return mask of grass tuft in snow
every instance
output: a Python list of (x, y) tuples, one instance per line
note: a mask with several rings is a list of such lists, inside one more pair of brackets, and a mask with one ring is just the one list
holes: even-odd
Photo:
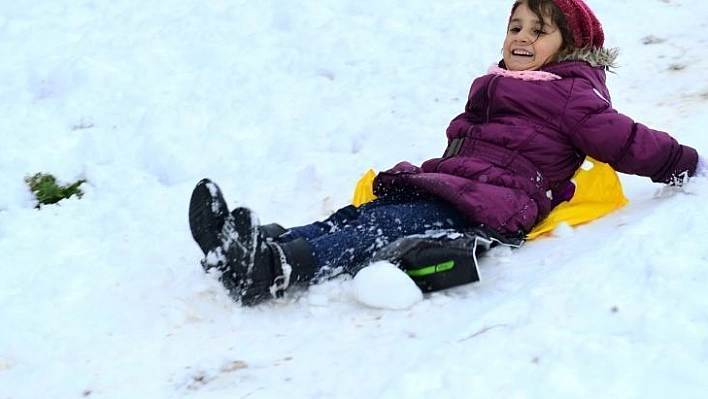
[(69, 198), (75, 195), (80, 198), (84, 195), (80, 187), (81, 184), (86, 182), (86, 180), (81, 179), (71, 184), (65, 185), (59, 185), (56, 178), (53, 175), (44, 173), (37, 173), (33, 175), (25, 177), (25, 181), (29, 186), (30, 189), (34, 194), (38, 202), (37, 209), (42, 205), (57, 203), (63, 199)]

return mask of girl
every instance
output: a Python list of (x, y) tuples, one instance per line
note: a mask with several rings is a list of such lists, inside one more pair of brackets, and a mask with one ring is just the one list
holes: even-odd
[(426, 161), (419, 167), (404, 161), (377, 176), (373, 184), (377, 199), (358, 208), (351, 206), (340, 209), (324, 221), (286, 230), (277, 225), (260, 226), (254, 214), (244, 207), (230, 211), (217, 185), (206, 179), (198, 183), (191, 197), (189, 216), (192, 235), (206, 256), (202, 262), (205, 270), (217, 269), (221, 281), (235, 299), (250, 306), (272, 296), (279, 296), (293, 283), (308, 283), (333, 274), (337, 268), (351, 273), (370, 262), (379, 250), (399, 238), (433, 229), (469, 229), (481, 226), (508, 237), (522, 237), (557, 204), (571, 198), (570, 180), (587, 155), (607, 163), (620, 172), (650, 177), (655, 183), (680, 184), (690, 176), (706, 174), (706, 164), (694, 149), (680, 144), (666, 133), (648, 128), (613, 110), (604, 75), (613, 66), (617, 51), (603, 48), (604, 36), (600, 21), (582, 0), (520, 0), (513, 5), (503, 46), (503, 59), (486, 74), (473, 82), (464, 112), (452, 120), (447, 130), (448, 147), (443, 156)]

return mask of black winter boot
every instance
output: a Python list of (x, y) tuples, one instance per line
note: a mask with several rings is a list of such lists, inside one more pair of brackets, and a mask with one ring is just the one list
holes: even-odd
[(280, 237), (289, 231), (282, 226), (276, 223), (272, 223), (268, 224), (259, 226), (260, 231), (266, 238), (278, 241), (279, 237)]
[(240, 295), (240, 300), (243, 305), (248, 306), (255, 305), (269, 298), (281, 298), (287, 288), (296, 282), (305, 282), (310, 280), (314, 274), (314, 257), (309, 243), (303, 239), (298, 239), (287, 243), (279, 243), (262, 241), (255, 254), (253, 267), (245, 275)]
[(271, 297), (281, 297), (288, 286), (292, 283), (309, 281), (315, 274), (315, 259), (310, 245), (305, 239), (298, 239), (285, 243), (278, 243), (276, 238), (287, 230), (275, 224), (260, 226), (254, 213), (250, 209), (239, 207), (228, 213), (228, 207), (219, 187), (209, 179), (204, 179), (195, 186), (190, 202), (189, 215), (190, 228), (193, 237), (205, 255), (202, 264), (205, 271), (216, 269), (221, 273), (219, 279), (234, 299), (247, 306), (251, 306)]
[[(229, 213), (227, 204), (218, 186), (208, 179), (203, 179), (197, 184), (192, 193), (189, 210), (189, 222), (192, 235), (206, 257), (200, 262), (205, 271), (215, 269), (220, 272), (219, 279), (229, 292), (235, 292), (240, 291), (242, 281), (232, 273), (228, 272), (229, 260), (237, 250), (238, 245), (244, 245), (237, 241), (238, 237), (255, 237), (254, 233), (242, 229), (251, 228), (252, 224), (237, 226), (235, 222), (235, 212)], [(249, 250), (250, 252), (255, 245), (251, 244)]]
[(240, 292), (234, 293), (234, 298), (246, 306), (255, 305), (269, 298), (281, 298), (286, 288), (296, 282), (308, 282), (315, 274), (315, 261), (312, 249), (309, 243), (303, 239), (298, 239), (284, 243), (274, 241), (272, 237), (259, 228), (257, 220), (250, 210), (243, 208), (238, 208), (233, 211), (234, 221), (239, 231), (248, 232), (256, 236), (249, 236), (248, 233), (241, 235), (238, 240), (242, 245), (234, 246), (239, 250), (228, 252), (228, 266), (225, 273), (232, 273), (234, 279), (241, 280)]
[(206, 255), (222, 245), (222, 240), (221, 236), (225, 221), (229, 214), (227, 205), (219, 187), (208, 179), (202, 179), (195, 187), (191, 196), (189, 208), (189, 222), (192, 235), (202, 251)]

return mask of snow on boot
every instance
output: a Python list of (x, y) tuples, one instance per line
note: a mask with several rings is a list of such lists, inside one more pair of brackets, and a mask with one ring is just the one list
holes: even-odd
[(275, 297), (281, 297), (291, 282), (300, 281), (309, 281), (315, 273), (315, 259), (310, 245), (305, 239), (298, 239), (284, 243), (275, 242), (268, 229), (263, 229), (254, 213), (246, 208), (236, 208), (231, 214), (235, 228), (238, 232), (238, 245), (232, 245), (227, 253), (228, 264), (224, 273), (234, 280), (240, 281), (240, 285), (236, 291), (231, 293), (235, 300), (246, 306), (253, 306), (267, 299)]
[[(257, 227), (259, 232), (270, 241), (271, 240), (278, 241), (281, 236), (288, 232), (288, 230), (279, 224), (275, 223), (272, 223), (264, 225), (260, 225)], [(243, 212), (246, 208), (237, 208), (232, 211), (232, 215), (234, 215), (234, 217), (238, 217), (238, 213)]]
[(243, 282), (240, 298), (242, 305), (249, 306), (255, 305), (269, 298), (279, 298), (283, 296), (285, 291), (293, 282), (309, 282), (315, 272), (315, 261), (312, 248), (306, 240), (300, 238), (284, 243), (275, 242), (261, 234), (259, 237), (254, 256), (254, 262), (247, 270)]

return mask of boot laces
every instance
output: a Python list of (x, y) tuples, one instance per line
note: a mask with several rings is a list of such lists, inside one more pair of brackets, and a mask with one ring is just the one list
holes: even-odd
[(272, 284), (269, 289), (271, 293), (275, 298), (279, 298), (283, 297), (285, 291), (289, 285), (289, 273), (284, 273), (283, 267), (288, 264), (285, 254), (280, 245), (273, 243), (269, 243), (272, 249), (277, 252), (278, 260), (274, 266), (274, 270), (273, 271), (275, 276)]

